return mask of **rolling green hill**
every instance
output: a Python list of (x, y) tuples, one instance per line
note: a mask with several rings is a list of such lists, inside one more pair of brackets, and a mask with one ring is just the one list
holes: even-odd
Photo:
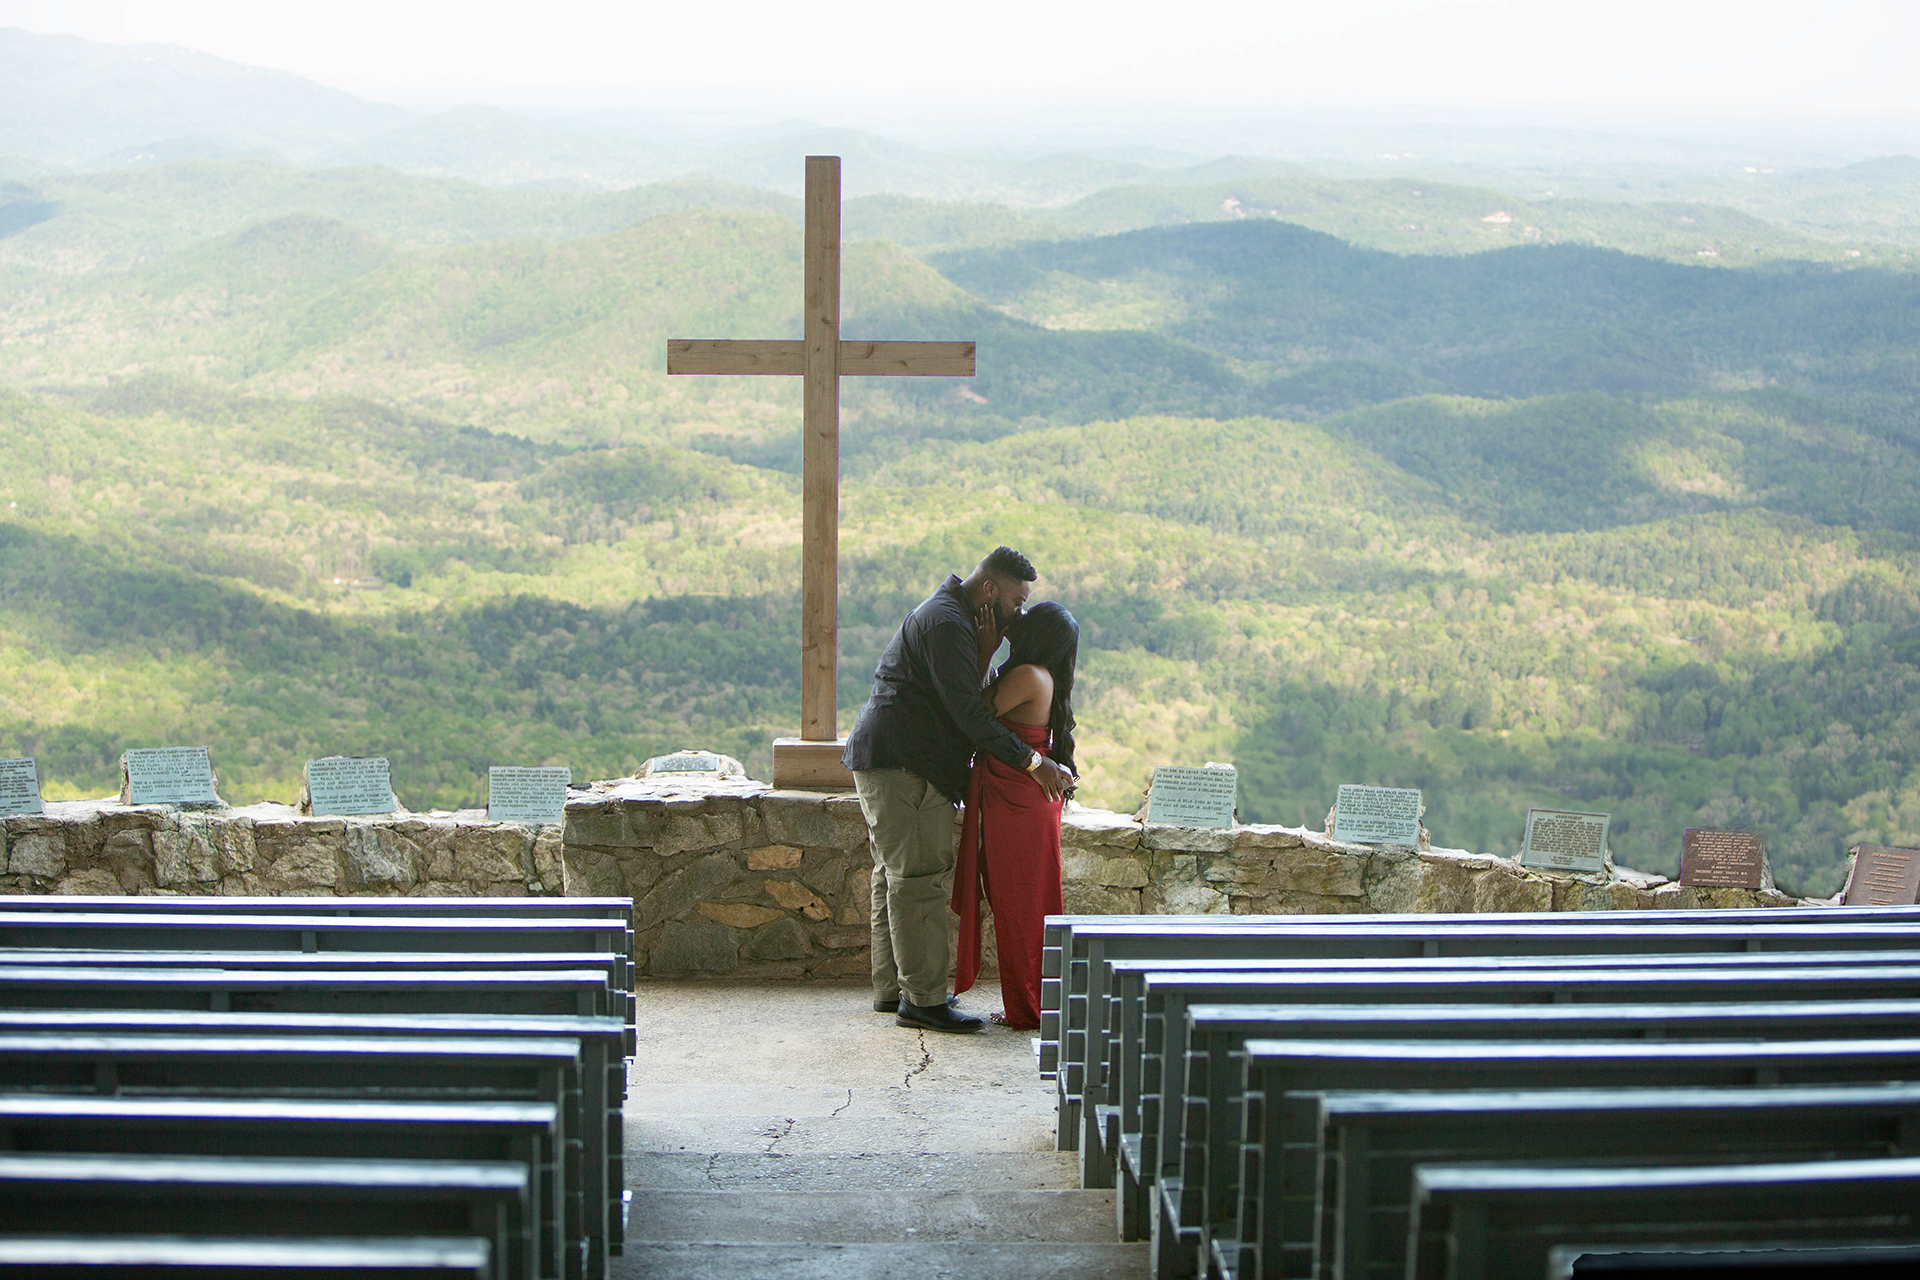
[[(841, 708), (850, 716), (892, 623), (932, 582), (1000, 539), (1026, 546), (1085, 625), (1086, 800), (1131, 807), (1151, 763), (1209, 756), (1242, 762), (1249, 819), (1317, 820), (1337, 783), (1358, 777), (1427, 787), (1437, 839), (1510, 852), (1526, 804), (1575, 803), (1616, 812), (1622, 861), (1669, 868), (1681, 826), (1751, 822), (1767, 829), (1784, 881), (1830, 892), (1842, 840), (1913, 838), (1916, 810), (1902, 744), (1920, 716), (1920, 656), (1905, 639), (1920, 616), (1920, 559), (1909, 539), (1702, 502), (1689, 476), (1640, 466), (1643, 439), (1610, 451), (1558, 402), (1499, 407), (1421, 400), (1318, 424), (1149, 418), (1028, 432), (993, 444), (931, 443), (847, 483)], [(0, 662), (8, 672), (3, 747), (40, 753), (56, 792), (101, 790), (125, 745), (190, 738), (212, 743), (234, 799), (292, 795), (301, 759), (336, 749), (393, 754), (404, 800), (418, 806), (472, 802), (488, 761), (538, 759), (601, 775), (696, 738), (765, 765), (765, 741), (793, 725), (797, 500), (790, 477), (670, 448), (572, 449), (454, 427), (361, 402), (241, 399), (192, 383), (147, 379), (62, 407), (15, 395), (0, 405), (9, 461), (0, 556)], [(1464, 495), (1455, 479), (1408, 472), (1359, 442), (1411, 410), (1449, 414), (1469, 425), (1522, 411), (1643, 499), (1629, 524), (1598, 508), (1578, 527), (1516, 532), (1482, 519), (1499, 477)], [(1728, 440), (1796, 427), (1750, 397), (1667, 406), (1656, 415), (1696, 446), (1720, 422)], [(1757, 492), (1766, 482), (1732, 454), (1724, 481)], [(1909, 490), (1896, 500), (1909, 524), (1920, 500)]]
[(1911, 243), (1887, 243), (1874, 218), (1855, 217), (1844, 226), (1858, 239), (1837, 243), (1834, 234), (1809, 234), (1834, 212), (1777, 198), (1771, 207), (1788, 225), (1708, 202), (1633, 203), (1542, 197), (1527, 199), (1498, 190), (1419, 179), (1336, 180), (1307, 174), (1178, 186), (1166, 182), (1108, 189), (1046, 214), (1060, 226), (1083, 235), (1108, 235), (1156, 226), (1205, 222), (1276, 221), (1312, 228), (1357, 244), (1402, 254), (1460, 254), (1527, 244), (1570, 244), (1614, 248), (1640, 255), (1688, 263), (1740, 266), (1781, 259), (1909, 264)]
[[(976, 338), (978, 378), (846, 385), (841, 714), (852, 717), (876, 656), (905, 608), (998, 541), (1024, 546), (1084, 623), (1084, 800), (1131, 809), (1152, 764), (1218, 758), (1241, 764), (1247, 819), (1317, 822), (1343, 780), (1424, 786), (1437, 841), (1512, 853), (1530, 803), (1610, 810), (1621, 862), (1665, 871), (1686, 825), (1758, 825), (1788, 886), (1831, 893), (1847, 842), (1920, 840), (1920, 788), (1907, 751), (1920, 720), (1920, 438), (1920, 276), (1860, 264), (1711, 269), (1567, 243), (1452, 253), (1383, 252), (1261, 216), (1087, 236), (1033, 214), (876, 197), (847, 210), (874, 238), (846, 252), (847, 336)], [(126, 745), (210, 742), (231, 799), (292, 796), (310, 754), (389, 753), (409, 805), (473, 803), (489, 762), (552, 762), (600, 776), (697, 741), (766, 767), (766, 741), (796, 725), (797, 385), (786, 379), (666, 379), (667, 336), (797, 336), (800, 234), (787, 198), (708, 185), (591, 196), (429, 184), (373, 170), (293, 175), (264, 166), (184, 164), (115, 175), (16, 231), (70, 256), (11, 258), (0, 342), (0, 750), (39, 754), (53, 795), (103, 792)]]
[[(1820, 396), (1832, 412), (1889, 435), (1907, 431), (1920, 401), (1920, 274), (1812, 265), (1756, 271), (1705, 270), (1562, 244), (1452, 257), (1385, 254), (1282, 223), (1242, 221), (934, 253), (927, 264), (881, 240), (850, 246), (845, 261), (848, 336), (976, 338), (986, 356), (971, 384), (848, 381), (848, 451), (855, 455), (929, 437), (988, 439), (1041, 424), (1142, 414), (1314, 417), (1429, 391), (1516, 399), (1589, 390), (1664, 398), (1743, 387), (1776, 387)], [(668, 336), (795, 336), (800, 230), (775, 215), (693, 209), (649, 219), (607, 235), (558, 240), (516, 239), (405, 253), (341, 222), (296, 214), (196, 246), (130, 272), (35, 278), (0, 316), (0, 371), (24, 386), (65, 387), (143, 371), (181, 374), (269, 395), (348, 394), (543, 441), (696, 444), (744, 461), (790, 465), (796, 387), (781, 380), (665, 378)]]

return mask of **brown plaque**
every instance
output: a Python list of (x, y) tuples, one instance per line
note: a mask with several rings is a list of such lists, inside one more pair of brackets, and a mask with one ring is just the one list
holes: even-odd
[(1690, 886), (1760, 889), (1768, 886), (1767, 865), (1761, 836), (1758, 832), (1708, 829), (1686, 829), (1684, 837), (1680, 884)]
[(1862, 844), (1853, 848), (1854, 862), (1841, 903), (1847, 906), (1913, 905), (1920, 901), (1920, 850)]

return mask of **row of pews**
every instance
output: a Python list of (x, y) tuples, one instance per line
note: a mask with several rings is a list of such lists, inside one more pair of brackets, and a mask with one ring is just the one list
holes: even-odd
[(1050, 917), (1044, 946), (1040, 1071), (1057, 1082), (1059, 1149), (1078, 1151), (1082, 1185), (1114, 1188), (1120, 1238), (1149, 1241), (1156, 1280), (1361, 1280), (1622, 1275), (1920, 1274), (1920, 907), (1856, 909), (1374, 917)]
[(635, 1037), (630, 899), (256, 899), (12, 897), (0, 899), (0, 1277), (430, 1277), (437, 1280), (601, 1280), (621, 1248), (626, 1216), (620, 1114)]

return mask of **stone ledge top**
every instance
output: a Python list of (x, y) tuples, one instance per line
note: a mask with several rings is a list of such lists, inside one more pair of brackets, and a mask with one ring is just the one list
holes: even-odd
[(754, 800), (773, 792), (771, 785), (744, 777), (708, 777), (690, 774), (664, 774), (650, 778), (630, 777), (590, 782), (584, 791), (571, 791), (567, 798), (567, 809), (601, 807), (611, 803), (658, 803), (676, 807), (698, 805), (710, 799)]
[(134, 817), (164, 825), (184, 819), (189, 822), (243, 821), (252, 823), (314, 825), (337, 824), (372, 825), (407, 823), (455, 827), (490, 827), (526, 826), (490, 819), (484, 809), (411, 811), (403, 808), (384, 814), (307, 816), (293, 806), (271, 801), (242, 806), (178, 806), (162, 804), (128, 805), (113, 797), (72, 801), (45, 801), (42, 814), (11, 815), (2, 821), (32, 830), (32, 824), (64, 824), (85, 823), (108, 817)]

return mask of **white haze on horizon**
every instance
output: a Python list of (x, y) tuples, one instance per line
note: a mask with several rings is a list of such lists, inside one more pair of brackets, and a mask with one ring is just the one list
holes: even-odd
[(340, 0), (308, 6), (208, 0), (0, 0), (0, 25), (121, 43), (164, 42), (302, 76), (374, 99), (432, 109), (473, 101), (548, 112), (623, 107), (774, 118), (803, 115), (885, 129), (887, 124), (1006, 136), (1154, 115), (1444, 121), (1495, 127), (1599, 128), (1662, 134), (1699, 127), (1746, 132), (1840, 120), (1886, 133), (1892, 147), (1920, 150), (1920, 81), (1908, 64), (1920, 41), (1920, 5), (1908, 0), (1617, 0), (1606, 5), (1482, 0), (1198, 0), (1180, 7), (1137, 0), (978, 0), (967, 6), (802, 5), (749, 0), (729, 7), (553, 0), (538, 9), (491, 0)]

